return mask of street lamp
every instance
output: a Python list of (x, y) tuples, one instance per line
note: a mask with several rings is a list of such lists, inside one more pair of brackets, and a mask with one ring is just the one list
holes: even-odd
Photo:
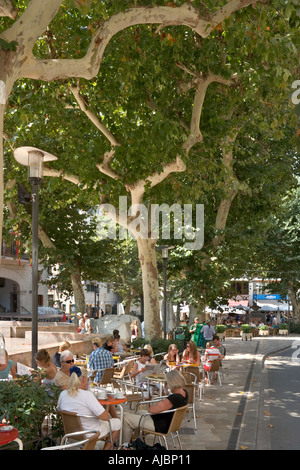
[(32, 186), (32, 258), (32, 367), (36, 368), (35, 357), (38, 347), (38, 225), (39, 203), (39, 186), (41, 185), (43, 177), (43, 163), (46, 162), (57, 160), (57, 157), (35, 147), (26, 146), (17, 148), (14, 152), (14, 158), (20, 164), (28, 167), (28, 178)]

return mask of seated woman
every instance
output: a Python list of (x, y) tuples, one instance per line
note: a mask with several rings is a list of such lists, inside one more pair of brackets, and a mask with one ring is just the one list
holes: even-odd
[[(168, 353), (164, 356), (164, 359), (169, 367), (173, 367), (180, 363), (179, 351), (176, 345), (177, 344), (171, 344), (168, 349)], [(172, 364), (170, 366), (170, 363), (174, 363)]]
[(173, 413), (161, 414), (161, 412), (182, 407), (188, 404), (188, 396), (187, 392), (184, 388), (186, 382), (182, 374), (178, 370), (174, 369), (166, 374), (167, 386), (171, 393), (170, 395), (152, 406), (147, 410), (139, 410), (136, 414), (128, 413), (129, 412), (124, 413), (123, 436), (124, 442), (130, 442), (133, 433), (139, 426), (141, 415), (147, 413), (151, 413), (151, 416), (147, 416), (144, 421), (144, 427), (151, 430), (164, 433), (168, 431), (173, 415)]
[[(127, 347), (126, 343), (121, 337), (119, 333), (119, 330), (115, 329), (114, 331), (113, 329), (113, 337), (118, 340), (118, 350), (115, 349), (115, 352), (126, 352), (128, 348)], [(115, 343), (117, 344), (116, 340)]]
[(0, 364), (0, 379), (8, 379), (10, 374), (13, 377), (11, 378), (16, 378), (16, 364), (10, 359), (9, 359), (7, 351), (5, 349), (5, 353), (6, 361), (4, 364)]
[(124, 349), (123, 345), (120, 340), (121, 339), (119, 334), (116, 333), (115, 332), (113, 336), (114, 340), (113, 347), (114, 353), (124, 353)]
[(186, 363), (195, 364), (200, 364), (200, 354), (194, 341), (189, 341), (186, 346), (186, 348), (183, 353), (182, 357), (182, 361)]
[(155, 359), (153, 350), (151, 345), (150, 344), (146, 344), (143, 349), (145, 349), (149, 351), (150, 355), (148, 361), (148, 363), (152, 364), (156, 364), (157, 363)]
[(55, 385), (60, 387), (64, 390), (66, 390), (68, 385), (68, 383), (70, 376), (70, 370), (74, 365), (74, 360), (72, 352), (68, 350), (66, 350), (61, 353), (60, 361), (61, 363), (61, 368), (57, 373), (55, 379)]
[(51, 360), (50, 356), (47, 350), (43, 349), (36, 353), (35, 358), (36, 363), (39, 368), (43, 370), (39, 371), (33, 371), (33, 375), (35, 376), (34, 381), (41, 381), (42, 384), (45, 385), (46, 391), (51, 395), (51, 385), (54, 384), (57, 372), (57, 368)]
[[(100, 437), (106, 436), (109, 432), (109, 426), (108, 421), (110, 421), (112, 432), (112, 438), (114, 443), (118, 436), (121, 426), (121, 421), (116, 416), (110, 419), (109, 414), (99, 402), (93, 393), (87, 390), (88, 384), (88, 373), (86, 369), (73, 366), (70, 370), (70, 378), (69, 378), (67, 390), (62, 391), (59, 397), (57, 406), (58, 410), (63, 411), (75, 412), (81, 415), (95, 416), (91, 418), (81, 418), (80, 417), (83, 429), (87, 431), (92, 430), (100, 431)], [(111, 442), (105, 441), (104, 450), (110, 450), (112, 446)], [(110, 405), (109, 410), (111, 414), (116, 415), (115, 407)]]
[(54, 365), (59, 368), (61, 367), (60, 358), (62, 352), (70, 349), (71, 345), (67, 340), (66, 342), (62, 343), (59, 347), (58, 351), (56, 352), (55, 353), (52, 360), (53, 360)]

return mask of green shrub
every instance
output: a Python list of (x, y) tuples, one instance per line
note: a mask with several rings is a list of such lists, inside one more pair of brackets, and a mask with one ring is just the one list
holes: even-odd
[(282, 323), (280, 323), (278, 328), (281, 330), (287, 330), (288, 328), (288, 324)]
[[(15, 380), (0, 382), (0, 423), (4, 419), (18, 429), (20, 438), (23, 442), (25, 450), (37, 449), (46, 445), (42, 442), (49, 442), (50, 439), (56, 439), (64, 434), (63, 427), (60, 415), (56, 415), (56, 410), (57, 402), (61, 389), (55, 386), (52, 386), (53, 396), (49, 396), (44, 386), (32, 380), (31, 376), (23, 376)], [(51, 429), (43, 429), (43, 423), (44, 417), (51, 415)]]
[(248, 324), (242, 324), (241, 327), (242, 332), (245, 333), (251, 333), (252, 331), (252, 329), (250, 325)]
[(218, 333), (224, 333), (227, 327), (224, 325), (216, 325), (215, 328), (215, 332)]
[(300, 334), (300, 323), (295, 323), (291, 322), (290, 325), (290, 332), (293, 333)]
[(266, 325), (262, 325), (258, 327), (260, 328), (258, 329), (263, 330), (268, 330), (268, 326)]
[[(134, 348), (143, 348), (144, 345), (149, 344), (152, 346), (153, 352), (155, 354), (161, 353), (163, 352), (167, 352), (170, 344), (176, 344), (179, 350), (182, 348), (182, 343), (180, 340), (168, 339), (163, 339), (161, 338), (149, 340), (145, 338), (137, 338), (133, 343)], [(161, 360), (158, 356), (157, 360)]]

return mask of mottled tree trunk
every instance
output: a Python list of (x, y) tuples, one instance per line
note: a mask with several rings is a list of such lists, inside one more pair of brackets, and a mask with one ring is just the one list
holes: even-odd
[(85, 299), (83, 287), (81, 281), (81, 274), (79, 270), (78, 269), (73, 271), (70, 276), (71, 276), (72, 287), (75, 300), (75, 304), (76, 312), (80, 312), (84, 313), (85, 311)]
[(150, 239), (139, 239), (137, 241), (140, 261), (142, 272), (143, 293), (144, 297), (144, 309), (145, 331), (145, 338), (160, 338), (162, 334), (162, 329), (160, 316), (159, 297), (158, 270), (157, 269), (155, 245), (156, 247), (156, 240)]

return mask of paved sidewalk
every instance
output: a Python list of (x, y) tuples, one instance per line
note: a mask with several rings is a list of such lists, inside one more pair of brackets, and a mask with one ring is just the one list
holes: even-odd
[[(255, 450), (257, 446), (257, 438), (258, 428), (260, 421), (259, 416), (264, 414), (262, 409), (264, 388), (263, 372), (264, 362), (268, 356), (280, 350), (290, 347), (295, 339), (300, 340), (300, 335), (291, 335), (287, 337), (260, 337), (254, 338), (250, 341), (243, 341), (239, 338), (226, 338), (225, 345), (227, 352), (227, 356), (223, 363), (223, 386), (217, 384), (205, 387), (205, 393), (202, 401), (197, 400), (197, 430), (194, 429), (193, 419), (189, 422), (185, 418), (181, 432), (181, 438), (184, 450)], [(266, 428), (266, 440), (269, 432)]]

